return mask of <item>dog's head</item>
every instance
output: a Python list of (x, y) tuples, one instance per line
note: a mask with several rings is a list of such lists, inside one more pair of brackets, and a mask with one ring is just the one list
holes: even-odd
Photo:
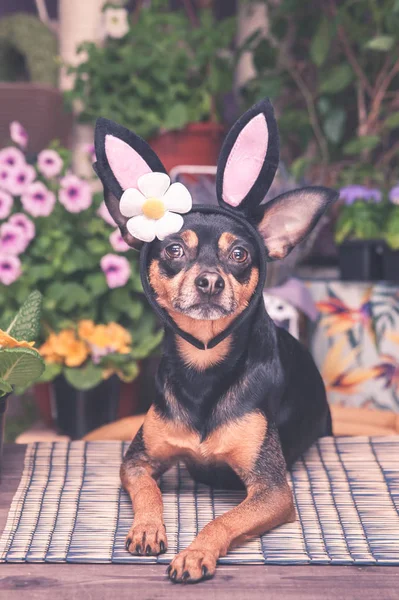
[[(180, 313), (197, 320), (215, 320), (239, 314), (248, 304), (257, 286), (262, 253), (266, 253), (267, 260), (284, 258), (312, 229), (329, 204), (337, 198), (336, 192), (322, 187), (308, 187), (286, 193), (265, 204), (260, 206), (273, 180), (279, 159), (278, 129), (269, 100), (263, 100), (242, 116), (233, 127), (225, 140), (218, 163), (216, 185), (219, 205), (225, 210), (221, 212), (199, 212), (194, 209), (190, 211), (191, 201), (188, 191), (179, 184), (173, 184), (169, 190), (170, 228), (157, 234), (157, 227), (152, 225), (163, 211), (162, 204), (151, 192), (146, 212), (138, 220), (134, 202), (126, 209), (126, 199), (137, 202), (138, 186), (143, 193), (143, 184), (152, 172), (152, 185), (166, 191), (169, 182), (164, 167), (157, 156), (143, 140), (128, 130), (108, 120), (99, 119), (96, 128), (96, 171), (103, 182), (107, 207), (119, 227), (126, 242), (138, 250), (145, 241), (152, 241), (149, 253), (149, 279), (159, 304), (171, 314)], [(173, 185), (176, 195), (184, 209), (184, 218), (173, 212)], [(264, 248), (259, 247), (258, 236), (254, 236), (254, 226), (263, 240)]]

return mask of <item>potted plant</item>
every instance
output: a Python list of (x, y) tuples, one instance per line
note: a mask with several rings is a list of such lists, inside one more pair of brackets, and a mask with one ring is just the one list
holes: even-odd
[(167, 0), (156, 0), (147, 5), (138, 2), (136, 11), (129, 17), (124, 7), (114, 7), (108, 3), (104, 7), (107, 36), (102, 47), (90, 42), (82, 44), (79, 49), (82, 59), (78, 66), (70, 67), (69, 71), (75, 78), (73, 90), (64, 93), (67, 101), (78, 110), (79, 122), (93, 124), (98, 116), (110, 118), (133, 130), (151, 143), (168, 170), (179, 164), (215, 164), (220, 148), (223, 131), (221, 123), (221, 101), (223, 93), (232, 89), (234, 58), (229, 49), (234, 33), (234, 21), (229, 18), (216, 23), (209, 9), (187, 13), (182, 9), (170, 11)]
[(391, 207), (387, 216), (384, 232), (384, 239), (386, 243), (384, 250), (383, 268), (384, 278), (385, 280), (399, 282), (399, 186), (397, 185), (390, 190), (389, 195), (389, 199), (391, 203)]
[(41, 376), (44, 370), (44, 362), (37, 350), (33, 348), (34, 340), (38, 336), (39, 330), (41, 302), (42, 298), (40, 292), (32, 292), (24, 303), (21, 308), (8, 326), (7, 330), (0, 330), (0, 474), (1, 468), (5, 421), (5, 415), (8, 398), (12, 392), (21, 393)]
[(68, 143), (72, 125), (71, 116), (65, 112), (62, 94), (58, 89), (58, 66), (57, 62), (58, 44), (55, 34), (37, 17), (24, 13), (17, 13), (1, 18), (0, 23), (0, 112), (2, 116), (0, 127), (0, 144), (4, 144), (8, 136), (7, 123), (21, 120), (30, 132), (30, 150), (37, 152), (47, 145), (51, 140), (56, 138)]
[(387, 211), (387, 203), (383, 201), (383, 196), (380, 190), (357, 185), (351, 185), (340, 190), (340, 197), (343, 202), (340, 208), (335, 230), (335, 240), (338, 246), (340, 271), (342, 280), (363, 281), (383, 280), (383, 256), (384, 246), (382, 240)]
[[(70, 171), (70, 152), (54, 144), (39, 154), (30, 165), (20, 148), (9, 146), (0, 151), (0, 282), (2, 286), (0, 297), (0, 323), (6, 326), (31, 288), (39, 289), (43, 297), (40, 343), (45, 343), (53, 332), (74, 329), (81, 320), (90, 320), (97, 324), (118, 323), (130, 333), (133, 360), (140, 360), (149, 356), (159, 343), (160, 335), (152, 312), (148, 307), (141, 288), (137, 256), (123, 241), (102, 200), (102, 195), (92, 190), (96, 182), (79, 178)], [(55, 378), (46, 369), (44, 380), (51, 381)], [(70, 378), (68, 382), (78, 388), (77, 379)], [(28, 136), (24, 131), (23, 141)], [(111, 395), (108, 402), (113, 403)]]

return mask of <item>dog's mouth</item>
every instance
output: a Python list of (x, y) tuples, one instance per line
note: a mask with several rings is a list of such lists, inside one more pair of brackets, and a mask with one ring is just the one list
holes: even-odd
[(208, 300), (204, 300), (195, 303), (188, 306), (184, 306), (179, 302), (174, 303), (175, 310), (187, 316), (197, 320), (216, 320), (233, 314), (236, 308), (234, 302), (229, 303), (230, 306), (223, 305), (210, 299)]

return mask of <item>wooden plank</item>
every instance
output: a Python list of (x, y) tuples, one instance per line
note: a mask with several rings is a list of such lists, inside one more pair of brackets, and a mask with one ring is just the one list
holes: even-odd
[[(130, 597), (142, 600), (169, 600), (179, 597), (185, 600), (201, 599), (205, 596), (222, 600), (273, 600), (277, 599), (298, 600), (359, 600), (373, 600), (377, 597), (386, 600), (397, 600), (399, 585), (399, 567), (387, 567), (289, 566), (256, 566), (244, 565), (220, 566), (214, 579), (195, 586), (181, 586), (170, 583), (165, 576), (165, 565), (131, 565), (1, 564), (0, 569), (0, 600), (11, 600), (24, 599), (31, 600), (65, 600), (73, 598), (94, 598), (98, 600), (121, 597)], [(0, 487), (0, 529), (4, 527), (9, 506), (18, 485), (23, 466), (24, 446), (6, 445), (4, 455), (3, 478)]]

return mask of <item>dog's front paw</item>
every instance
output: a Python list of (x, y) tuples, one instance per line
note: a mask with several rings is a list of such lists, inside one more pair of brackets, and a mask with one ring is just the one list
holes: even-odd
[(139, 524), (133, 524), (126, 538), (126, 550), (135, 555), (158, 555), (166, 552), (167, 548), (167, 540), (165, 527), (163, 523)]
[(195, 583), (205, 579), (209, 579), (214, 575), (216, 567), (216, 556), (207, 550), (201, 550), (187, 549), (178, 554), (172, 561), (167, 570), (167, 574), (172, 581), (176, 583)]

